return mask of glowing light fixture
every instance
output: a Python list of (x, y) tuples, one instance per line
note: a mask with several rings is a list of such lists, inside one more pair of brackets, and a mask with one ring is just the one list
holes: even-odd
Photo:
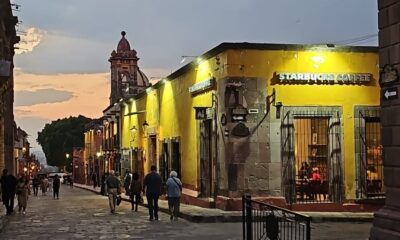
[(136, 126), (132, 126), (134, 127), (130, 128), (131, 133), (135, 133), (137, 130)]
[(314, 55), (316, 56), (311, 57), (311, 60), (315, 63), (320, 64), (324, 63), (325, 60), (323, 56), (318, 55)]

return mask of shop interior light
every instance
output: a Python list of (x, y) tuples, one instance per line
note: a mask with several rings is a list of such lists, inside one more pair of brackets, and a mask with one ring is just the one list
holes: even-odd
[(201, 64), (203, 60), (203, 59), (199, 57), (196, 59), (197, 63), (197, 64)]

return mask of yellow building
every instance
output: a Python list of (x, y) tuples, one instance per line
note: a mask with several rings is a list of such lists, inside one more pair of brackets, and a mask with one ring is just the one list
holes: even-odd
[(308, 202), (337, 203), (380, 196), (384, 194), (379, 121), (379, 71), (377, 47), (348, 47), (304, 45), (238, 43), (222, 43), (165, 78), (139, 95), (121, 103), (121, 146), (127, 159), (131, 160), (132, 170), (144, 174), (148, 172), (151, 165), (156, 165), (164, 180), (170, 171), (175, 169), (183, 181), (184, 200), (224, 208), (235, 208), (231, 203), (245, 192), (259, 197), (281, 200), (290, 204)]
[(95, 183), (93, 182), (95, 179), (98, 186), (101, 178), (105, 172), (108, 172), (108, 169), (105, 169), (105, 163), (103, 155), (102, 144), (103, 129), (102, 124), (102, 119), (95, 119), (85, 125), (84, 136), (84, 142), (85, 144), (83, 153), (84, 171), (80, 174), (85, 176), (84, 179), (84, 183), (89, 185), (93, 185)]

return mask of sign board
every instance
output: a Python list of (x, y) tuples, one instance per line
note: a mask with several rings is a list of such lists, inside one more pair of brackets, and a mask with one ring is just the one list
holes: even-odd
[(366, 73), (321, 73), (299, 72), (284, 72), (282, 73), (277, 73), (277, 78), (279, 82), (286, 83), (301, 83), (305, 84), (309, 83), (322, 84), (352, 84), (367, 83), (371, 82), (372, 78), (372, 74)]
[(379, 81), (381, 86), (391, 84), (398, 81), (399, 80), (398, 73), (397, 69), (392, 66), (392, 65), (391, 65), (386, 64), (380, 73), (380, 79)]
[(195, 84), (190, 87), (189, 88), (189, 92), (192, 94), (196, 94), (204, 91), (214, 87), (215, 83), (215, 78), (211, 78), (206, 80), (205, 80), (201, 82)]
[(397, 99), (398, 97), (398, 88), (396, 87), (392, 87), (390, 88), (382, 89), (382, 99), (384, 100), (388, 100)]

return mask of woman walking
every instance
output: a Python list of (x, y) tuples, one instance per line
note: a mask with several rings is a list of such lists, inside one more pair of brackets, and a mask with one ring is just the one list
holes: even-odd
[(180, 200), (182, 188), (182, 184), (180, 180), (177, 178), (177, 174), (175, 171), (171, 171), (170, 176), (166, 183), (169, 210), (170, 214), (170, 220), (174, 220), (172, 219), (178, 220), (179, 209), (180, 205)]
[(24, 175), (18, 181), (16, 190), (17, 194), (18, 204), (18, 212), (21, 213), (21, 210), (24, 216), (26, 214), (26, 210), (28, 197), (29, 186), (29, 182)]
[(132, 180), (130, 186), (130, 195), (131, 201), (132, 211), (138, 211), (138, 204), (140, 203), (141, 197), (142, 186), (140, 181), (138, 173), (134, 172), (132, 176)]

